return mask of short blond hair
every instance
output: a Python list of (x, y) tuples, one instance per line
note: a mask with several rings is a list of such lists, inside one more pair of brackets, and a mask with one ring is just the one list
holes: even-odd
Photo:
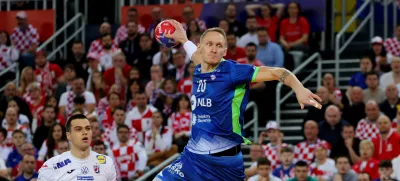
[(374, 153), (375, 149), (374, 151), (374, 146), (372, 142), (369, 140), (362, 140), (359, 145), (361, 151), (361, 146), (364, 145), (369, 146), (372, 150)]
[(200, 38), (200, 42), (202, 42), (202, 41), (205, 36), (206, 35), (211, 32), (215, 32), (219, 33), (224, 37), (225, 45), (227, 44), (226, 39), (226, 34), (224, 30), (218, 27), (213, 27), (215, 28), (210, 28), (205, 31), (201, 36)]

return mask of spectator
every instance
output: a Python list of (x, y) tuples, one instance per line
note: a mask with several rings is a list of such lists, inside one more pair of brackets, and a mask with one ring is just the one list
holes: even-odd
[(57, 85), (54, 96), (55, 96), (56, 100), (59, 100), (63, 92), (71, 91), (72, 89), (73, 80), (77, 77), (77, 73), (74, 65), (72, 64), (66, 64), (64, 67), (64, 78), (65, 82), (61, 82), (61, 83)]
[(141, 143), (136, 140), (129, 140), (130, 131), (129, 127), (123, 124), (123, 125), (118, 126), (117, 131), (118, 137), (118, 141), (113, 147), (112, 152), (115, 159), (116, 165), (118, 167), (120, 178), (128, 180), (136, 179), (143, 174), (143, 170), (145, 169), (148, 158), (146, 154), (146, 150), (144, 148)]
[(23, 151), (22, 146), (27, 142), (25, 141), (26, 137), (25, 134), (20, 130), (16, 130), (12, 132), (12, 142), (11, 146), (13, 150), (12, 151), (8, 156), (6, 163), (7, 168), (9, 173), (11, 174), (15, 166), (16, 167), (22, 159), (22, 155)]
[(399, 80), (400, 76), (400, 57), (392, 57), (391, 62), (391, 66), (392, 70), (391, 71), (384, 74), (380, 77), (380, 88), (383, 90), (385, 90), (387, 86), (391, 84), (395, 84), (397, 86), (400, 82)]
[[(284, 9), (284, 4), (279, 3), (275, 4), (270, 4), (267, 3), (263, 4), (246, 5), (246, 11), (249, 16), (253, 15), (254, 17), (256, 14), (254, 10), (259, 9), (260, 9), (260, 16), (256, 16), (258, 24), (261, 27), (265, 27), (267, 30), (270, 38), (272, 42), (277, 42), (277, 32), (279, 20), (281, 17), (283, 13)], [(273, 8), (276, 8), (275, 16), (273, 13)]]
[(366, 76), (366, 80), (367, 88), (363, 90), (364, 94), (364, 103), (368, 102), (370, 100), (374, 100), (379, 104), (381, 104), (385, 99), (385, 95), (383, 91), (379, 87), (379, 75), (375, 72), (368, 72)]
[(129, 38), (129, 28), (128, 24), (132, 22), (136, 24), (137, 26), (137, 31), (141, 34), (145, 33), (146, 31), (145, 27), (140, 24), (139, 21), (139, 13), (136, 8), (130, 8), (129, 10), (128, 8), (127, 20), (127, 24), (125, 25), (120, 24), (122, 25), (118, 28), (116, 35), (115, 42), (118, 44), (127, 39), (128, 36)]
[(391, 177), (391, 176), (393, 173), (392, 162), (389, 160), (381, 160), (378, 167), (379, 167), (379, 178), (374, 180), (375, 181), (394, 180)]
[[(104, 97), (100, 99), (98, 104), (97, 107), (97, 112), (101, 113), (106, 111), (106, 110), (109, 105), (108, 98), (109, 97), (105, 96)], [(121, 90), (121, 87), (119, 85), (115, 84), (113, 84), (109, 89), (108, 94), (114, 93), (119, 94), (120, 94)]]
[(249, 16), (246, 21), (246, 25), (248, 32), (242, 36), (240, 38), (237, 43), (237, 46), (240, 47), (244, 47), (250, 43), (253, 43), (257, 45), (260, 43), (258, 43), (257, 30), (257, 20), (255, 16)]
[(48, 62), (47, 58), (46, 57), (46, 53), (43, 51), (38, 51), (36, 55), (36, 61), (35, 59), (36, 65), (36, 69), (35, 71), (36, 79), (41, 85), (44, 92), (48, 95), (53, 95), (56, 88), (59, 83), (64, 82), (62, 69), (56, 64)]
[(382, 38), (378, 36), (376, 36), (371, 39), (372, 49), (369, 50), (367, 55), (369, 56), (372, 61), (373, 65), (375, 71), (379, 73), (385, 72), (389, 72), (391, 68), (390, 67), (390, 62), (391, 58), (385, 49)]
[(36, 81), (36, 77), (33, 68), (29, 66), (26, 67), (22, 69), (24, 70), (21, 71), (21, 75), (19, 83), (18, 91), (18, 95), (22, 96), (26, 94), (28, 92), (27, 89), (28, 85)]
[(98, 54), (98, 56), (99, 62), (102, 68), (102, 70), (106, 70), (112, 67), (113, 62), (112, 59), (113, 55), (117, 52), (121, 50), (120, 49), (114, 48), (112, 46), (112, 35), (110, 34), (104, 34), (103, 36), (102, 34), (101, 40), (103, 48), (102, 49)]
[(299, 161), (297, 162), (296, 162), (294, 170), (295, 170), (295, 177), (292, 178), (287, 181), (318, 181), (314, 178), (309, 176), (308, 175), (309, 168), (307, 162), (303, 161)]
[(353, 170), (351, 169), (351, 165), (349, 160), (348, 157), (344, 156), (340, 156), (336, 158), (336, 165), (337, 173), (328, 179), (327, 181), (357, 181), (357, 173)]
[(25, 135), (24, 137), (28, 143), (32, 141), (31, 136), (31, 134), (29, 128), (23, 126), (17, 122), (17, 117), (18, 113), (16, 109), (14, 108), (8, 108), (6, 112), (5, 121), (6, 124), (1, 127), (5, 128), (8, 131), (6, 139), (6, 143), (8, 147), (12, 147), (12, 135), (13, 131), (17, 130), (21, 130)]
[[(8, 108), (14, 108), (16, 110), (17, 114), (17, 124), (19, 124), (26, 128), (30, 129), (30, 119), (25, 115), (20, 113), (19, 111), (20, 109), (15, 99), (10, 99), (8, 103)], [(6, 119), (3, 119), (2, 122), (2, 127), (4, 127), (5, 129), (6, 123)]]
[(264, 65), (260, 60), (256, 58), (257, 53), (257, 45), (255, 43), (249, 42), (245, 47), (245, 51), (246, 57), (240, 58), (236, 60), (239, 63), (244, 64), (248, 64), (256, 66), (264, 66)]
[[(63, 116), (60, 115), (58, 109), (58, 104), (57, 100), (53, 97), (49, 97), (51, 96), (47, 97), (46, 98), (46, 105), (48, 105), (54, 108), (56, 116), (55, 117), (56, 122), (57, 122), (63, 125), (64, 126), (65, 126), (65, 122), (66, 122)], [(47, 135), (46, 136), (47, 138)]]
[(379, 131), (379, 133), (372, 141), (374, 145), (374, 150), (376, 150), (374, 153), (374, 158), (378, 160), (391, 160), (396, 157), (400, 154), (400, 142), (400, 134), (393, 130), (392, 131), (391, 125), (392, 127), (391, 120), (386, 116), (383, 115), (378, 118), (377, 122), (377, 126)]
[[(16, 64), (19, 57), (19, 51), (15, 48), (11, 46), (11, 41), (7, 31), (0, 31), (0, 72), (13, 65), (15, 65), (15, 62)], [(14, 78), (14, 73), (16, 72), (9, 71), (8, 72), (1, 76), (0, 77), (0, 86), (3, 87), (6, 83)]]
[(325, 115), (325, 120), (320, 122), (319, 123), (319, 131), (318, 138), (319, 138), (326, 141), (331, 145), (336, 145), (341, 135), (343, 128), (343, 126), (349, 124), (349, 123), (341, 118), (341, 113), (338, 107), (334, 105), (331, 105), (326, 108)]
[(329, 93), (329, 99), (332, 103), (336, 105), (341, 109), (345, 108), (344, 107), (343, 102), (342, 104), (343, 95), (340, 89), (337, 88), (335, 84), (335, 80), (334, 76), (330, 73), (326, 73), (323, 77), (322, 85), (328, 89)]
[(127, 58), (128, 61), (126, 62), (130, 65), (133, 65), (133, 62), (131, 62), (137, 58), (135, 56), (138, 54), (134, 53), (139, 50), (139, 41), (140, 35), (138, 31), (138, 26), (135, 22), (131, 21), (133, 22), (128, 22), (126, 26), (127, 28), (127, 38), (119, 43), (119, 46)]
[(256, 181), (265, 179), (269, 181), (280, 181), (282, 180), (277, 177), (272, 175), (271, 172), (271, 162), (266, 158), (259, 158), (257, 161), (257, 172), (258, 174), (249, 178), (248, 181)]
[[(294, 152), (294, 156), (296, 161), (301, 160), (307, 162), (305, 163), (310, 163), (314, 160), (314, 155), (309, 153), (313, 153), (317, 145), (322, 143), (325, 144), (330, 144), (323, 140), (322, 140), (317, 137), (319, 132), (318, 128), (318, 124), (314, 121), (312, 120), (308, 120), (304, 125), (304, 129), (305, 141), (303, 141), (299, 143), (295, 146)], [(330, 152), (329, 150), (328, 153)]]
[[(2, 160), (4, 160), (2, 161), (7, 160), (9, 154), (11, 153), (12, 149), (12, 148), (7, 146), (6, 142), (7, 134), (7, 130), (1, 127), (0, 128), (0, 161)], [(1, 174), (0, 172), (0, 176), (1, 178)], [(2, 169), (1, 167), (0, 170)]]
[[(99, 140), (98, 140), (94, 142), (92, 146), (92, 150), (97, 153), (99, 154), (106, 155), (107, 155), (106, 150), (106, 146), (103, 141)], [(109, 155), (107, 156), (111, 156), (113, 155)]]
[(96, 102), (95, 98), (92, 92), (86, 91), (85, 88), (84, 80), (81, 78), (75, 78), (73, 82), (73, 84), (72, 91), (70, 91), (63, 93), (60, 99), (59, 108), (60, 115), (61, 115), (66, 118), (67, 116), (69, 117), (74, 109), (75, 109), (73, 102), (74, 98), (78, 96), (83, 96), (85, 99), (85, 108), (88, 114), (89, 115), (93, 113), (94, 111), (95, 106)]
[(386, 100), (382, 103), (379, 106), (381, 111), (386, 115), (392, 120), (396, 117), (397, 107), (400, 103), (399, 94), (399, 92), (396, 86), (397, 85), (391, 84), (386, 87), (385, 92)]
[(260, 135), (258, 143), (263, 144), (265, 137), (269, 137), (270, 143), (263, 145), (262, 146), (263, 149), (265, 154), (264, 156), (270, 161), (270, 166), (272, 170), (276, 168), (280, 163), (279, 158), (279, 153), (281, 148), (287, 146), (286, 144), (282, 144), (282, 140), (283, 138), (277, 122), (273, 121), (268, 121), (267, 125), (266, 126), (266, 132), (262, 132)]
[(352, 167), (355, 172), (359, 174), (362, 173), (366, 173), (371, 177), (369, 178), (375, 179), (379, 178), (378, 167), (379, 161), (374, 159), (373, 157), (374, 153), (374, 145), (371, 141), (367, 140), (362, 140), (360, 143), (360, 156), (361, 160)]
[(174, 68), (173, 68), (168, 71), (168, 75), (173, 78), (177, 81), (183, 80), (186, 68), (185, 57), (185, 53), (181, 51), (177, 51), (177, 52), (173, 54), (173, 62)]
[(151, 35), (146, 34), (142, 34), (140, 37), (139, 46), (139, 50), (137, 51), (135, 56), (136, 58), (133, 62), (133, 66), (137, 67), (141, 72), (141, 79), (146, 80), (150, 80), (150, 69), (152, 65), (152, 60), (154, 55), (158, 52), (158, 48), (156, 49), (154, 45), (155, 45), (153, 41), (150, 36)]
[(108, 100), (109, 106), (107, 107), (105, 112), (101, 113), (100, 118), (102, 126), (108, 128), (106, 127), (111, 127), (111, 126), (113, 123), (113, 113), (117, 107), (121, 106), (121, 100), (120, 95), (114, 92), (113, 92), (109, 94), (108, 94), (107, 98)]
[[(93, 143), (94, 142), (98, 140), (101, 140), (102, 138), (102, 132), (100, 126), (101, 126), (99, 122), (97, 120), (95, 121), (90, 121), (90, 124), (92, 132), (92, 139), (91, 146)], [(109, 145), (108, 143), (107, 145)]]
[(201, 32), (200, 28), (197, 23), (196, 20), (192, 20), (188, 22), (187, 35), (188, 39), (190, 40), (194, 38), (197, 34), (202, 33), (202, 30)]
[(360, 72), (353, 74), (349, 82), (349, 86), (358, 86), (362, 88), (362, 89), (366, 89), (367, 88), (366, 81), (366, 77), (367, 73), (372, 71), (373, 69), (372, 65), (373, 67), (372, 61), (370, 58), (365, 56), (360, 59)]
[(281, 163), (273, 172), (273, 175), (280, 178), (282, 181), (286, 181), (294, 177), (294, 166), (295, 166), (293, 162), (294, 154), (293, 149), (290, 147), (282, 147), (279, 154), (279, 159)]
[(177, 97), (175, 102), (177, 102), (175, 111), (171, 115), (168, 120), (168, 125), (172, 125), (173, 131), (173, 139), (175, 144), (177, 144), (179, 152), (181, 152), (185, 150), (183, 149), (187, 144), (189, 140), (191, 133), (191, 123), (192, 117), (191, 112), (190, 101), (188, 96), (184, 94), (183, 94), (178, 97)]
[(164, 80), (163, 78), (163, 74), (162, 69), (160, 65), (153, 65), (150, 70), (151, 72), (151, 80), (147, 83), (145, 88), (145, 92), (147, 96), (150, 100), (153, 104), (156, 98), (154, 96), (153, 98), (154, 91), (160, 88), (160, 86)]
[(57, 143), (57, 147), (54, 153), (54, 155), (61, 155), (61, 154), (70, 150), (69, 143), (69, 141), (64, 139), (60, 139), (62, 140), (58, 140)]
[(354, 87), (350, 88), (350, 97), (351, 105), (346, 105), (343, 110), (343, 116), (345, 120), (346, 120), (355, 127), (357, 127), (358, 122), (366, 116), (365, 111), (365, 104), (367, 104), (363, 102), (363, 96), (364, 98), (363, 91), (360, 87), (355, 86), (357, 87)]
[(257, 52), (257, 58), (260, 59), (263, 64), (267, 66), (274, 67), (283, 67), (284, 65), (284, 57), (283, 52), (281, 48), (278, 44), (275, 43), (270, 41), (269, 39), (267, 30), (263, 27), (260, 27), (257, 29), (257, 33), (259, 44)]
[(360, 173), (358, 176), (358, 181), (372, 181), (370, 175), (367, 173)]
[[(165, 120), (169, 119), (168, 118), (174, 110), (173, 105), (174, 100), (179, 94), (178, 92), (177, 94), (176, 82), (173, 78), (167, 77), (160, 86), (160, 89), (159, 89), (153, 92), (156, 94), (152, 97), (157, 99), (153, 105), (156, 108), (161, 112), (162, 112)], [(168, 124), (168, 126), (172, 126), (171, 124)]]
[(28, 118), (32, 118), (32, 115), (31, 117), (30, 112), (28, 104), (21, 98), (17, 96), (18, 91), (17, 90), (16, 84), (14, 82), (10, 82), (6, 84), (3, 94), (0, 94), (0, 119), (1, 121), (4, 117), (6, 110), (8, 107), (8, 103), (11, 99), (15, 100), (18, 105), (19, 108), (20, 106), (20, 112), (28, 116)]
[(143, 87), (138, 79), (130, 79), (128, 84), (126, 98), (126, 108), (127, 112), (131, 111), (136, 105), (135, 99), (134, 98), (137, 93), (141, 90), (143, 90)]
[(153, 65), (159, 65), (162, 67), (164, 76), (165, 75), (168, 75), (168, 72), (169, 70), (174, 68), (173, 61), (173, 54), (177, 52), (177, 50), (173, 48), (169, 48), (162, 46), (160, 48), (160, 51), (156, 53), (153, 57)]
[(204, 21), (196, 18), (195, 17), (193, 8), (190, 6), (185, 6), (183, 9), (182, 14), (183, 20), (182, 24), (185, 30), (189, 29), (187, 24), (192, 20), (195, 20), (197, 23), (199, 27), (202, 32), (206, 30), (207, 29), (206, 24)]
[[(99, 38), (95, 40), (91, 43), (88, 53), (89, 51), (89, 54), (92, 53), (98, 54), (103, 51), (103, 46), (104, 48), (103, 41), (100, 39), (102, 38)], [(99, 29), (100, 37), (104, 37), (105, 35), (113, 33), (111, 31), (111, 25), (107, 22), (105, 22), (101, 24)], [(118, 43), (114, 40), (115, 41), (111, 40), (112, 41), (110, 49), (113, 49), (118, 47)]]
[(47, 137), (48, 139), (49, 132), (52, 125), (56, 123), (56, 115), (55, 108), (49, 105), (46, 105), (42, 113), (42, 122), (40, 126), (38, 127), (34, 133), (33, 139), (33, 143), (35, 147), (35, 148), (40, 149)]
[(34, 156), (32, 155), (25, 155), (21, 161), (22, 173), (21, 175), (15, 178), (15, 181), (29, 181), (38, 178), (38, 174), (39, 173), (35, 172), (36, 164), (36, 160)]
[(33, 116), (33, 120), (31, 123), (33, 133), (40, 124), (42, 111), (43, 111), (44, 105), (46, 100), (44, 94), (43, 94), (39, 83), (31, 83), (28, 87), (29, 94), (27, 95), (30, 96), (26, 100), (30, 108), (32, 116)]
[(66, 128), (60, 124), (58, 123), (54, 123), (50, 128), (47, 139), (42, 144), (38, 154), (38, 160), (43, 162), (53, 157), (54, 156), (58, 155), (56, 151), (56, 149), (58, 146), (58, 141), (67, 139), (66, 134)]
[(131, 111), (126, 114), (125, 124), (136, 129), (138, 131), (137, 135), (140, 142), (144, 143), (144, 140), (145, 132), (151, 129), (152, 123), (152, 119), (153, 113), (157, 111), (158, 110), (151, 105), (148, 105), (148, 99), (146, 95), (143, 91), (141, 91), (135, 96), (134, 100), (135, 99), (137, 104)]
[(308, 120), (314, 120), (319, 123), (325, 119), (325, 113), (328, 106), (332, 105), (332, 104), (329, 99), (329, 93), (327, 88), (323, 87), (319, 87), (317, 90), (317, 94), (321, 99), (322, 101), (319, 103), (322, 105), (321, 109), (318, 109), (314, 107), (309, 107), (307, 108), (308, 110), (307, 114), (305, 115), (303, 123), (304, 123)]
[(390, 54), (390, 56), (394, 56), (398, 57), (400, 56), (400, 52), (398, 48), (400, 45), (400, 25), (399, 23), (396, 27), (394, 32), (395, 36), (396, 37), (391, 38), (387, 38), (384, 43), (384, 47), (385, 47), (388, 54)]
[(69, 55), (66, 61), (66, 64), (71, 64), (74, 66), (74, 70), (76, 70), (76, 75), (85, 79), (86, 81), (88, 78), (88, 74), (87, 69), (89, 68), (88, 65), (87, 56), (84, 49), (84, 46), (81, 40), (75, 40), (72, 45), (71, 52), (73, 53)]
[(195, 69), (196, 65), (192, 62), (191, 62), (187, 65), (186, 74), (187, 74), (184, 79), (180, 80), (177, 85), (178, 92), (183, 93), (189, 96), (191, 96), (192, 95), (193, 79)]
[(163, 13), (161, 8), (159, 7), (154, 7), (152, 10), (152, 22), (148, 28), (147, 33), (149, 33), (153, 39), (154, 37), (154, 31), (156, 27), (161, 21), (165, 20), (164, 15), (164, 13)]
[(234, 33), (233, 32), (229, 32), (226, 34), (227, 42), (227, 46), (226, 55), (223, 57), (226, 59), (234, 60), (235, 61), (240, 58), (242, 58), (246, 56), (245, 51), (243, 48), (239, 47), (236, 46), (236, 37)]
[(257, 160), (260, 158), (264, 157), (264, 151), (261, 146), (261, 145), (253, 143), (250, 147), (250, 154), (249, 152), (252, 164), (251, 162), (251, 166), (245, 169), (245, 173), (246, 177), (250, 177), (256, 175), (257, 173)]
[(379, 107), (378, 106), (375, 101), (371, 101), (373, 100), (367, 102), (365, 110), (367, 116), (363, 119), (358, 122), (356, 129), (356, 137), (360, 139), (361, 140), (371, 140), (376, 137), (379, 133), (379, 131), (376, 125), (376, 121), (377, 121), (380, 115)]
[(113, 54), (112, 59), (112, 67), (108, 69), (104, 72), (104, 82), (106, 86), (111, 86), (115, 84), (119, 85), (121, 88), (121, 92), (118, 93), (121, 95), (122, 100), (124, 100), (124, 97), (125, 89), (127, 85), (129, 76), (129, 72), (131, 68), (132, 67), (127, 64), (126, 63), (126, 58), (124, 54), (120, 51), (118, 51)]
[(172, 129), (169, 127), (163, 125), (163, 117), (161, 112), (156, 111), (152, 115), (152, 126), (145, 134), (146, 138), (144, 143), (148, 157), (148, 166), (154, 167), (161, 163), (176, 153), (177, 153), (177, 146), (172, 144)]
[(288, 17), (281, 21), (280, 26), (280, 36), (279, 40), (285, 50), (288, 51), (293, 50), (308, 51), (308, 42), (310, 30), (309, 24), (306, 18), (301, 16), (301, 8), (299, 3), (292, 2), (287, 5), (287, 11)]
[[(111, 147), (118, 143), (118, 134), (117, 130), (118, 126), (125, 125), (124, 122), (126, 118), (125, 113), (125, 111), (123, 107), (117, 106), (113, 112), (112, 117), (113, 118), (112, 125), (108, 126), (103, 126), (104, 128), (104, 132), (102, 135), (103, 140), (107, 141), (111, 146)], [(134, 127), (130, 127), (129, 130), (129, 139), (132, 140), (137, 140), (137, 132), (135, 128)]]
[(352, 125), (348, 124), (344, 125), (342, 130), (342, 134), (337, 143), (332, 148), (332, 152), (330, 156), (334, 158), (341, 156), (345, 156), (349, 160), (351, 164), (356, 163), (360, 161), (359, 152), (359, 147), (360, 139), (356, 138), (355, 135), (354, 127)]
[(29, 66), (34, 67), (35, 63), (34, 61), (36, 49), (39, 44), (39, 33), (38, 33), (36, 28), (29, 24), (28, 20), (28, 16), (26, 12), (24, 11), (20, 11), (16, 14), (17, 24), (18, 26), (14, 28), (13, 32), (11, 34), (10, 38), (12, 43), (15, 47), (20, 53), (20, 60), (22, 64), (19, 68), (24, 68), (25, 66)]
[(231, 30), (229, 26), (229, 22), (225, 19), (223, 19), (219, 21), (218, 27), (224, 30), (225, 34), (226, 33), (233, 31), (234, 30)]
[[(103, 74), (100, 72), (93, 72), (90, 80), (87, 81), (90, 81), (89, 88), (88, 86), (87, 91), (90, 91), (95, 97), (96, 102), (99, 102), (102, 98), (106, 97), (107, 93), (108, 86), (106, 86)], [(118, 87), (120, 87), (119, 85)], [(110, 90), (109, 92), (111, 92)]]
[(90, 87), (90, 81), (94, 72), (103, 72), (102, 66), (101, 66), (99, 61), (99, 57), (97, 53), (89, 53), (87, 56), (88, 66), (89, 68), (87, 70), (88, 76), (86, 82), (86, 87)]
[(228, 3), (225, 10), (225, 18), (228, 22), (229, 24), (229, 30), (230, 30), (238, 37), (239, 37), (243, 36), (246, 32), (246, 28), (241, 22), (237, 20), (237, 9), (235, 4), (233, 3)]
[(315, 161), (310, 165), (311, 173), (310, 175), (317, 178), (319, 180), (326, 180), (333, 176), (337, 171), (335, 167), (335, 161), (329, 158), (328, 157), (329, 145), (322, 144), (318, 144), (318, 145), (314, 151), (315, 159)]

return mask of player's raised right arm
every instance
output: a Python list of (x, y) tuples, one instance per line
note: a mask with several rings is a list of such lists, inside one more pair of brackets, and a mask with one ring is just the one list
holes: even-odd
[(194, 63), (196, 65), (200, 64), (202, 60), (200, 53), (197, 50), (197, 49), (196, 45), (192, 42), (188, 40), (186, 32), (182, 25), (182, 24), (175, 20), (168, 20), (175, 28), (175, 32), (171, 34), (170, 35), (168, 31), (165, 35), (168, 38), (174, 39), (176, 41), (182, 44), (186, 52)]

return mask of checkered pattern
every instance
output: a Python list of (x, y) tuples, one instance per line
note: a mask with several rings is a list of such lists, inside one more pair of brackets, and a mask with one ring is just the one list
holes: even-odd
[(186, 94), (190, 97), (192, 94), (193, 81), (189, 78), (185, 78), (185, 79), (179, 81), (178, 85), (177, 86), (179, 92)]
[(72, 91), (69, 91), (67, 94), (67, 101), (66, 112), (68, 117), (70, 117), (72, 113), (72, 112), (74, 109), (74, 105), (73, 101), (76, 96)]
[(136, 105), (136, 102), (132, 99), (128, 101), (126, 107), (126, 111), (128, 112), (132, 110)]
[(171, 114), (171, 115), (168, 122), (170, 123), (171, 121), (174, 134), (176, 133), (185, 132), (185, 134), (189, 136), (190, 135), (191, 127), (191, 112), (188, 110), (187, 112), (183, 113), (178, 112), (176, 113)]
[(39, 35), (36, 28), (35, 28), (31, 25), (29, 25), (27, 30), (24, 31), (22, 30), (18, 27), (14, 28), (14, 29), (10, 37), (10, 38), (17, 50), (21, 51), (19, 52), (24, 52), (24, 51), (29, 49), (32, 45), (38, 45), (39, 43)]
[[(199, 19), (195, 19), (195, 20), (197, 23), (199, 27), (202, 32), (206, 30), (207, 29), (205, 21)], [(189, 29), (188, 28), (188, 27), (186, 23), (187, 22), (183, 22), (180, 24), (182, 24), (185, 30)]]
[[(112, 151), (116, 165), (117, 166), (120, 173), (121, 174), (119, 174), (121, 178), (130, 178), (134, 176), (138, 170), (143, 170), (139, 164), (140, 164), (140, 160), (145, 158), (140, 157), (139, 154), (140, 151), (144, 150), (142, 146), (136, 141), (129, 141), (131, 142), (126, 145), (122, 146), (118, 144), (113, 147)], [(146, 160), (147, 162), (147, 157)]]
[[(309, 143), (306, 141), (301, 142), (296, 145), (294, 151), (295, 162), (299, 161), (300, 160), (306, 161), (309, 164), (311, 164), (314, 158), (314, 151), (318, 144), (324, 144), (329, 145), (329, 148), (330, 148), (330, 145), (325, 140), (317, 139), (318, 140), (314, 143)], [(330, 153), (330, 149), (328, 151), (328, 153)]]
[(145, 146), (147, 154), (149, 155), (167, 150), (171, 148), (172, 144), (172, 129), (171, 129), (167, 127), (163, 127), (165, 128), (161, 131), (160, 129), (159, 137), (157, 134), (154, 138), (153, 135), (152, 129), (146, 131), (145, 136)]
[(145, 111), (142, 113), (139, 112), (138, 107), (134, 107), (130, 112), (128, 112), (126, 117), (125, 124), (129, 126), (127, 127), (132, 127), (136, 129), (137, 130), (137, 134), (138, 140), (142, 143), (144, 143), (145, 132), (148, 130), (151, 130), (152, 122), (152, 115), (157, 109), (150, 105), (148, 105)]
[[(104, 132), (102, 135), (102, 139), (108, 142), (112, 148), (115, 144), (119, 143), (118, 142), (117, 131), (117, 127), (118, 127), (116, 123), (114, 121), (113, 124), (110, 126), (104, 126)], [(130, 130), (129, 134), (130, 134), (129, 140), (137, 140), (137, 132), (135, 128), (131, 127)]]
[(7, 136), (5, 140), (6, 147), (11, 148), (13, 148), (12, 137), (12, 135), (13, 131), (17, 130), (21, 130), (26, 136), (26, 140), (27, 142), (31, 142), (32, 140), (32, 136), (30, 131), (29, 128), (25, 127), (22, 125), (17, 123), (17, 125), (15, 129), (8, 128), (8, 124), (4, 125), (3, 124), (3, 128), (7, 130)]
[[(121, 25), (118, 29), (116, 34), (115, 41), (118, 44), (125, 40), (128, 36), (128, 31), (126, 25)], [(145, 33), (146, 30), (145, 27), (140, 24), (138, 24), (138, 32), (141, 34)]]
[[(278, 152), (279, 146), (277, 145), (274, 146), (270, 143), (266, 144), (268, 145), (262, 145), (262, 147), (264, 151), (266, 157), (271, 163), (271, 169), (273, 170), (278, 167), (281, 163), (279, 159), (279, 150)], [(288, 145), (284, 143), (279, 147), (284, 147), (288, 146)]]
[(316, 162), (312, 163), (310, 166), (311, 173), (310, 176), (315, 177), (315, 178), (320, 177), (325, 180), (328, 180), (335, 174), (336, 170), (335, 165), (335, 161), (331, 159), (328, 158), (323, 164), (319, 164)]
[[(33, 115), (37, 115), (37, 119), (39, 119), (44, 109), (45, 103), (46, 103), (45, 94), (43, 94), (41, 99), (40, 100), (40, 101), (36, 106), (34, 100), (33, 101), (28, 91), (27, 93), (24, 94), (22, 98), (23, 98), (28, 105), (32, 114)], [(38, 125), (36, 126), (40, 126), (40, 122), (42, 121), (38, 121), (37, 123)]]
[(396, 39), (398, 38), (396, 37), (392, 37), (394, 38), (389, 38), (384, 41), (384, 45), (387, 52), (394, 56), (400, 56), (400, 41)]
[(356, 137), (361, 140), (366, 140), (364, 139), (371, 140), (376, 137), (379, 133), (379, 131), (377, 127), (376, 123), (370, 122), (369, 120), (363, 119), (359, 121), (356, 130)]
[[(103, 46), (101, 40), (102, 39), (96, 39), (98, 40), (94, 40), (91, 44), (89, 49), (89, 53), (94, 53), (98, 54), (103, 51)], [(114, 39), (113, 42), (112, 48), (118, 48), (118, 45)]]
[(46, 64), (43, 68), (36, 67), (35, 73), (36, 77), (36, 80), (40, 83), (42, 88), (45, 92), (50, 94), (54, 93), (55, 90), (58, 84), (58, 83), (57, 79), (63, 75), (63, 71), (61, 69), (57, 64), (47, 63)]
[(17, 50), (13, 48), (8, 47), (4, 45), (0, 45), (0, 71), (1, 71), (12, 65), (13, 63), (17, 63), (14, 61), (18, 60), (19, 54), (18, 50)]

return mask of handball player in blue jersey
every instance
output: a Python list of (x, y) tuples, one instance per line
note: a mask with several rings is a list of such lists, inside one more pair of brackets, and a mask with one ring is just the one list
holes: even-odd
[(225, 32), (221, 29), (217, 28), (212, 28), (205, 31), (201, 37), (199, 45), (195, 45), (187, 38), (185, 30), (180, 23), (174, 20), (168, 20), (174, 25), (176, 30), (173, 34), (166, 34), (165, 36), (181, 43), (189, 56), (196, 66), (193, 79), (193, 87), (191, 100), (192, 114), (192, 130), (190, 139), (180, 158), (173, 162), (158, 174), (154, 180), (171, 181), (180, 180), (203, 181), (234, 181), (238, 180), (242, 181), (245, 179), (243, 158), (241, 151), (241, 143), (250, 144), (250, 141), (243, 137), (243, 128), (244, 112), (248, 102), (249, 87), (249, 83), (279, 80), (293, 89), (301, 107), (303, 110), (305, 104), (311, 105), (321, 109), (320, 98), (302, 85), (294, 74), (283, 68), (267, 67), (256, 67), (251, 65), (239, 64), (234, 60), (227, 60), (223, 59), (227, 51), (227, 45)]

